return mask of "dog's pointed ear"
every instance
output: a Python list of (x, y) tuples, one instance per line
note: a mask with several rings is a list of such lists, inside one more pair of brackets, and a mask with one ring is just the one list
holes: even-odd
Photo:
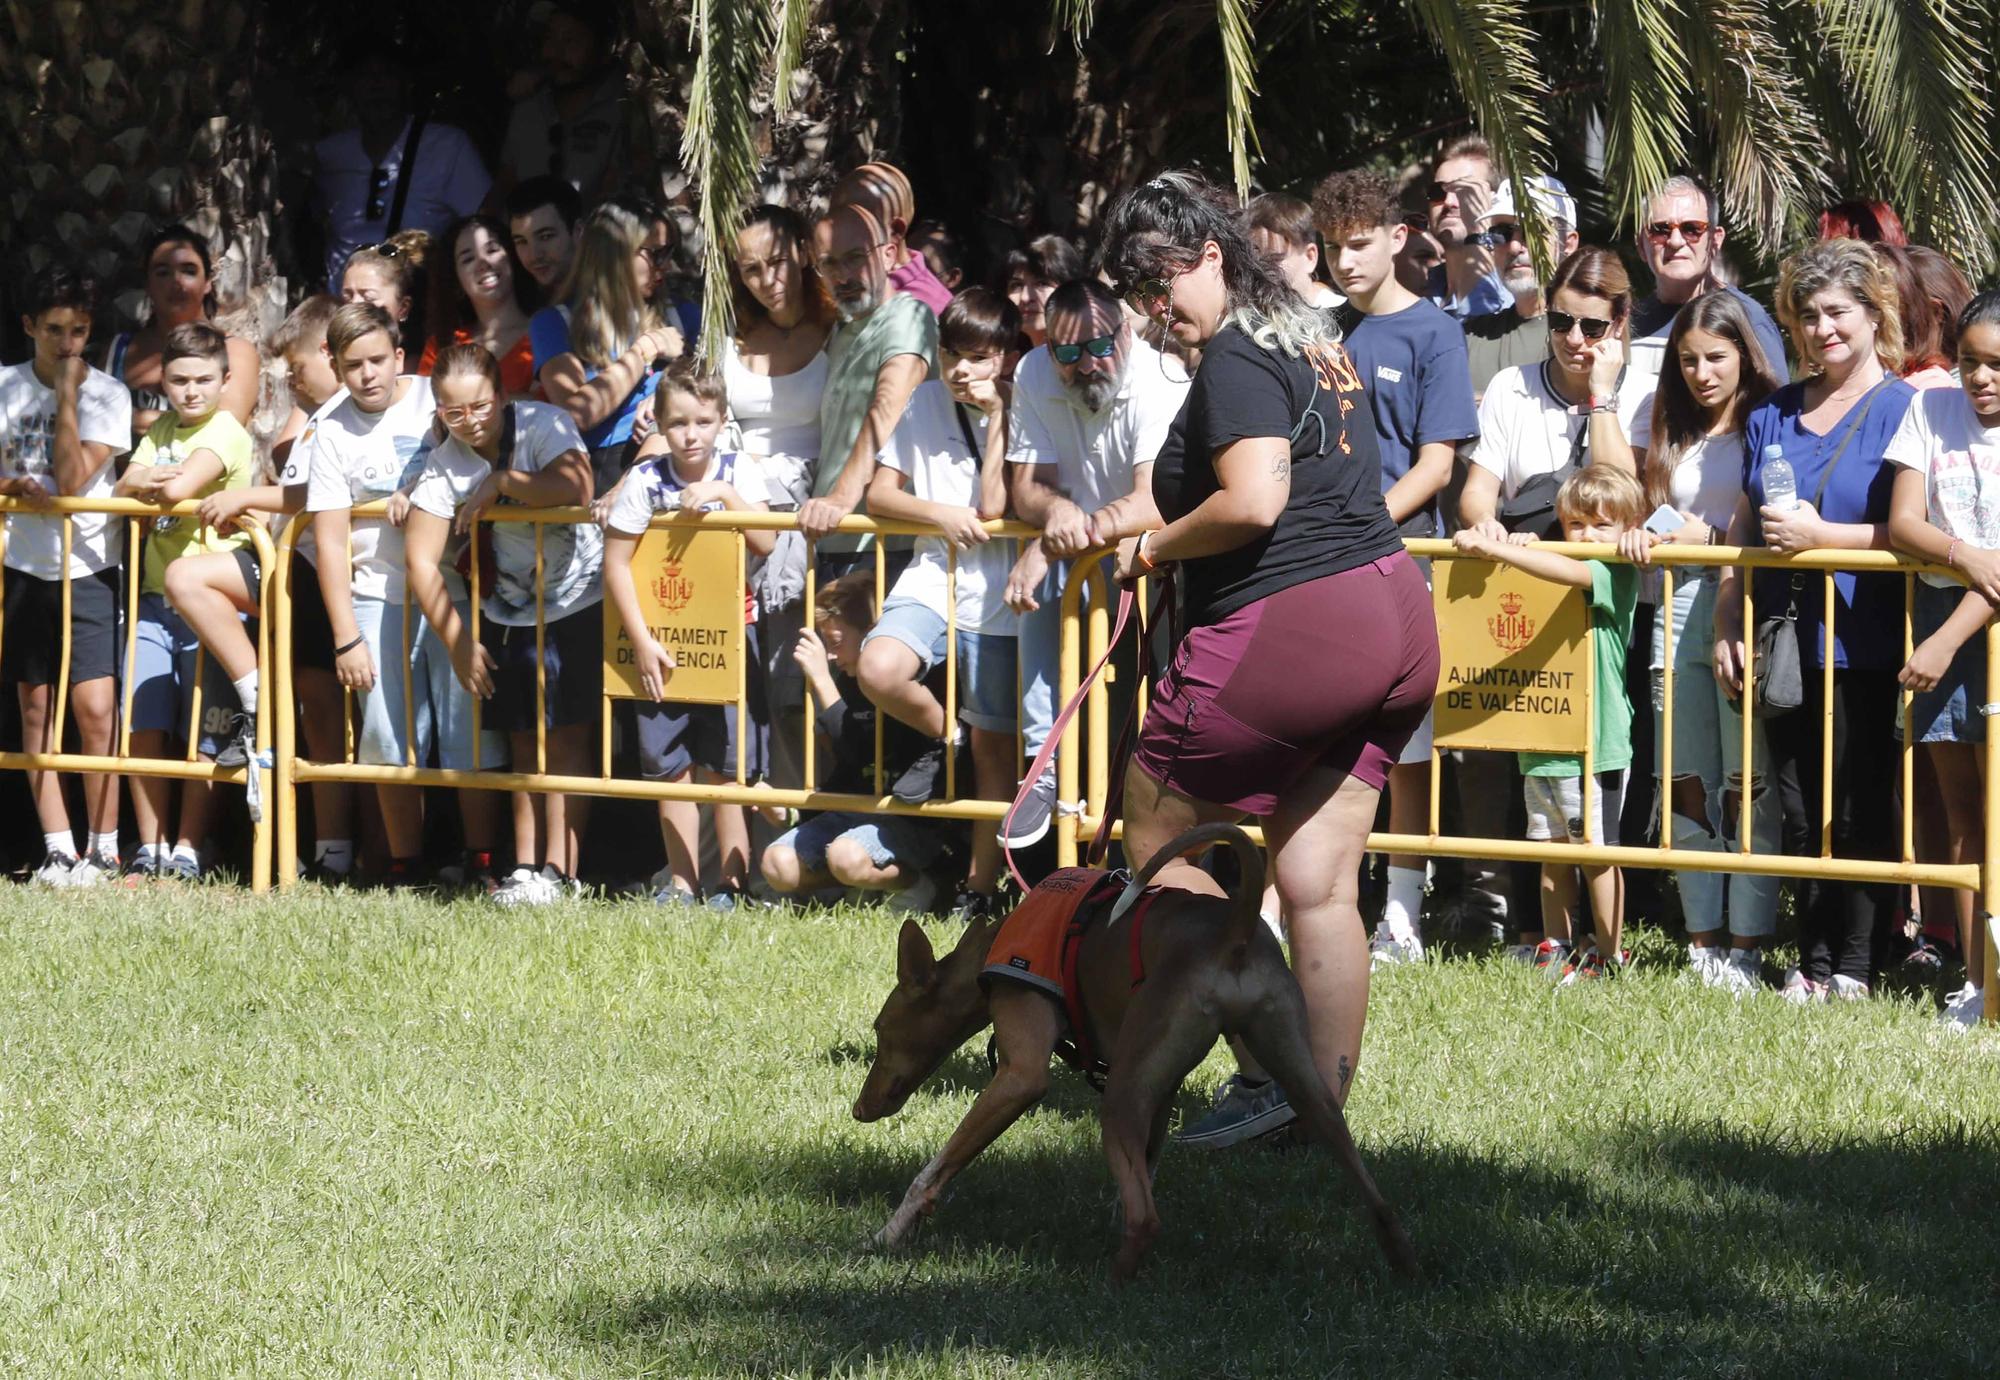
[(898, 936), (898, 980), (900, 985), (911, 988), (921, 988), (929, 983), (936, 971), (936, 960), (930, 940), (922, 928), (912, 919), (905, 919)]

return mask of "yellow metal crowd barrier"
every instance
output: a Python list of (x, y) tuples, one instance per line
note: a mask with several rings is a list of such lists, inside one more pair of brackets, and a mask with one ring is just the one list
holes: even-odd
[[(205, 650), (197, 656), (185, 755), (179, 760), (130, 756), (129, 749), (133, 685), (126, 671), (133, 661), (139, 617), (141, 562), (138, 557), (142, 524), (168, 515), (194, 521), (201, 505), (196, 500), (164, 505), (119, 498), (63, 498), (34, 503), (16, 498), (0, 498), (0, 512), (63, 518), (62, 567), (67, 572), (72, 553), (74, 517), (100, 513), (125, 519), (125, 559), (121, 573), (124, 627), (120, 639), (119, 691), (115, 751), (110, 755), (63, 751), (69, 696), (71, 587), (68, 578), (62, 584), (62, 644), (46, 751), (0, 752), (0, 769), (119, 775), (246, 785), (267, 805), (252, 826), (252, 888), (267, 891), (271, 882), (273, 796), (269, 708), (273, 697), (272, 677), (260, 677), (257, 760), (243, 767), (223, 768), (198, 756)], [(267, 666), (271, 625), (271, 581), (264, 579), (257, 639), (259, 666)], [(276, 549), (262, 525), (245, 522), (261, 571), (270, 572)], [(0, 606), (4, 606), (4, 581), (20, 574), (0, 566)], [(0, 618), (0, 647), (10, 633)]]
[[(2000, 972), (2000, 950), (1992, 921), (2000, 893), (2000, 753), (1983, 753), (1983, 860), (1975, 865), (1916, 861), (1912, 792), (1915, 735), (1910, 730), (1912, 693), (1905, 687), (1899, 700), (1904, 729), (1900, 751), (1901, 829), (1897, 861), (1833, 856), (1833, 720), (1823, 717), (1817, 857), (1751, 851), (1751, 791), (1739, 791), (1738, 841), (1734, 853), (1673, 848), (1670, 792), (1662, 788), (1660, 842), (1648, 847), (1453, 836), (1441, 833), (1441, 751), (1433, 747), (1429, 773), (1428, 834), (1370, 833), (1368, 851), (1423, 856), (1741, 873), (1850, 882), (1931, 886), (1976, 892), (1978, 908), (1987, 918), (1988, 973)], [(1928, 573), (1963, 579), (1957, 570), (1904, 559), (1886, 551), (1818, 550), (1787, 556), (1763, 548), (1671, 546), (1654, 547), (1651, 559), (1663, 572), (1662, 611), (1672, 607), (1674, 573), (1684, 567), (1725, 566), (1810, 572), (1822, 580), (1825, 613), (1823, 668), (1803, 672), (1823, 677), (1823, 703), (1832, 703), (1837, 607), (1833, 577), (1842, 571), (1898, 574), (1905, 584), (1903, 642), (1905, 660), (1913, 650), (1912, 611), (1917, 575)], [(1087, 580), (1072, 580), (1064, 594), (1061, 678), (1065, 699), (1078, 685), (1086, 658), (1093, 665), (1107, 644), (1108, 602), (1104, 575), (1094, 558)], [(1091, 691), (1089, 714), (1094, 729), (1080, 809), (1065, 812), (1057, 821), (1059, 864), (1075, 865), (1081, 840), (1093, 835), (1103, 820), (1109, 785), (1107, 691), (1101, 684)], [(1661, 726), (1662, 782), (1673, 781), (1672, 719), (1675, 654), (1669, 617), (1664, 652), (1664, 706)], [(1754, 677), (1755, 580), (1741, 580), (1746, 695)], [(1448, 540), (1407, 540), (1409, 553), (1436, 563), (1485, 560), (1458, 551)], [(2000, 621), (1985, 632), (1988, 698), (2000, 693)], [(1551, 542), (1539, 548), (1581, 559), (1623, 560), (1612, 546)], [(1065, 738), (1060, 792), (1064, 801), (1080, 798), (1073, 740)], [(1741, 715), (1743, 778), (1752, 776), (1753, 716)], [(2000, 1021), (2000, 983), (1986, 983), (1986, 1018)], [(1087, 588), (1092, 598), (1086, 628), (1078, 607)], [(1889, 733), (1885, 724), (1863, 726), (1860, 731)], [(1122, 821), (1112, 821), (1112, 836), (1122, 833)]]
[[(898, 802), (885, 789), (877, 796), (819, 790), (813, 743), (815, 711), (809, 689), (804, 699), (804, 782), (793, 788), (743, 780), (742, 745), (748, 732), (739, 732), (738, 780), (714, 784), (654, 781), (613, 775), (609, 738), (613, 698), (607, 687), (601, 701), (601, 770), (595, 775), (556, 775), (520, 769), (457, 771), (414, 764), (378, 765), (355, 762), (350, 734), (345, 762), (316, 762), (298, 755), (294, 690), (291, 678), (293, 548), (300, 526), (296, 524), (281, 538), (272, 577), (266, 580), (277, 613), (273, 643), (280, 672), (277, 677), (275, 760), (278, 792), (288, 806), (280, 812), (276, 840), (278, 885), (291, 886), (298, 873), (296, 790), (316, 782), (428, 786), (863, 812), (997, 823), (1006, 813), (1009, 801), (977, 799), (961, 794), (953, 754), (946, 755), (945, 797), (916, 806)], [(656, 516), (653, 529), (704, 528), (738, 532), (799, 530), (792, 513), (716, 513)], [(480, 521), (527, 523), (537, 527), (537, 571), (541, 566), (541, 530), (549, 526), (591, 522), (589, 509), (507, 506), (486, 511)], [(957, 626), (955, 603), (957, 552), (948, 561), (946, 714), (948, 723), (956, 718)], [(837, 530), (882, 536), (937, 536), (937, 530), (922, 524), (850, 516)], [(1015, 521), (992, 521), (983, 525), (996, 541), (1038, 536), (1037, 530)], [(543, 703), (544, 679), (541, 669), (542, 581), (536, 578), (537, 704)], [(808, 620), (817, 590), (813, 543), (807, 543), (804, 596)], [(886, 551), (879, 540), (873, 543), (877, 611), (885, 595)], [(469, 582), (471, 637), (477, 641), (480, 598), (476, 562)], [(537, 714), (537, 767), (546, 763), (545, 717)], [(882, 781), (882, 715), (877, 714), (875, 762), (878, 785)], [(386, 504), (355, 507), (355, 518), (386, 517)], [(408, 639), (414, 624), (406, 592), (404, 675), (408, 675)], [(406, 714), (414, 714), (413, 696), (405, 694)]]

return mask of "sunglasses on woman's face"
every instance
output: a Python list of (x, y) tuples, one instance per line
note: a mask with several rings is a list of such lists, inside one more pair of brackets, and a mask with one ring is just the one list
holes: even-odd
[(1057, 363), (1066, 366), (1076, 364), (1086, 351), (1095, 359), (1107, 359), (1114, 353), (1117, 338), (1113, 335), (1105, 335), (1079, 343), (1050, 343), (1050, 354)]
[(1573, 329), (1580, 328), (1584, 338), (1589, 341), (1595, 341), (1604, 337), (1612, 327), (1613, 321), (1601, 318), (1581, 317), (1551, 309), (1546, 313), (1551, 335), (1558, 337), (1568, 336)]
[(1155, 304), (1170, 300), (1172, 278), (1167, 276), (1159, 276), (1139, 281), (1123, 289), (1120, 295), (1126, 304), (1136, 313), (1142, 316), (1151, 316)]

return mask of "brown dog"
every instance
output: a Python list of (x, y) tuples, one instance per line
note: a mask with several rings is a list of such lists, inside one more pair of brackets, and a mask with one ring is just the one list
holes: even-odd
[[(1381, 1247), (1395, 1269), (1413, 1278), (1419, 1273), (1412, 1245), (1360, 1159), (1338, 1103), (1311, 1060), (1304, 998), (1278, 944), (1258, 916), (1264, 871), (1261, 852), (1235, 825), (1213, 824), (1194, 828), (1173, 841), (1133, 880), (1110, 922), (1090, 925), (1077, 948), (1077, 987), (1090, 1030), (1072, 1034), (1110, 1052), (1102, 1109), (1103, 1144), (1121, 1195), (1124, 1235), (1111, 1272), (1118, 1281), (1133, 1275), (1160, 1230), (1151, 1185), (1174, 1094), (1222, 1034), (1235, 1036), (1286, 1089), (1305, 1128), (1333, 1148), (1369, 1210)], [(1063, 1001), (1041, 987), (982, 975), (1003, 920), (973, 925), (955, 948), (940, 961), (920, 926), (906, 921), (898, 940), (898, 981), (874, 1022), (878, 1050), (852, 1114), (865, 1123), (894, 1113), (945, 1058), (990, 1022), (996, 1031), (997, 1072), (937, 1156), (920, 1172), (874, 1243), (900, 1247), (958, 1172), (1044, 1095), (1066, 1020)], [(1155, 891), (1137, 947), (1129, 933), (1138, 913), (1126, 906), (1166, 861), (1219, 841), (1229, 843), (1241, 862), (1239, 892), (1234, 901), (1165, 887)]]

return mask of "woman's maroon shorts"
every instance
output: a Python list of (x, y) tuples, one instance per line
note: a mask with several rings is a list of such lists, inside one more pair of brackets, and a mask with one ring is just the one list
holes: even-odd
[(1431, 592), (1414, 560), (1399, 552), (1351, 570), (1288, 588), (1188, 633), (1160, 682), (1141, 729), (1134, 759), (1149, 774), (1177, 793), (1254, 815), (1269, 815), (1286, 789), (1317, 767), (1355, 776), (1378, 789), (1431, 706), (1440, 665)]

